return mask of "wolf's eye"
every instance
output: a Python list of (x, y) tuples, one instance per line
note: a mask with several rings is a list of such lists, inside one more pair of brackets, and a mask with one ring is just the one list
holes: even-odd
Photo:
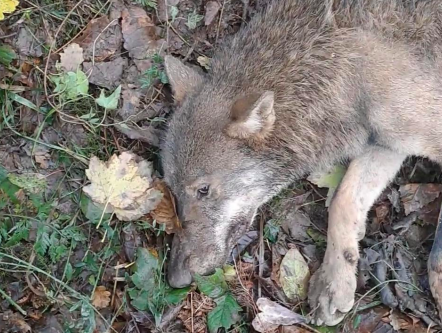
[(209, 185), (205, 185), (203, 186), (197, 190), (197, 198), (200, 199), (208, 195), (209, 193)]

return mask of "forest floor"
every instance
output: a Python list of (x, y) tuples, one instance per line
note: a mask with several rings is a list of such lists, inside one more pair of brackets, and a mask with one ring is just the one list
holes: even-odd
[[(256, 332), (252, 323), (259, 310), (255, 301), (261, 296), (307, 318), (309, 310), (304, 293), (292, 289), (288, 281), (305, 281), (319, 267), (325, 250), (327, 223), (327, 201), (343, 169), (338, 169), (323, 182), (305, 179), (288, 189), (262, 208), (254, 226), (239, 242), (227, 266), (187, 289), (175, 290), (168, 286), (164, 276), (170, 239), (168, 224), (149, 214), (131, 221), (123, 221), (98, 209), (84, 190), (90, 181), (86, 173), (94, 156), (104, 162), (127, 151), (151, 162), (152, 177), (160, 179), (159, 141), (173, 107), (173, 100), (163, 64), (164, 56), (169, 53), (204, 71), (209, 70), (211, 57), (224, 38), (237, 32), (267, 1), (229, 0), (163, 0), (22, 0), (0, 23), (0, 332), (72, 333), (215, 332), (219, 329), (229, 332)], [(384, 333), (393, 332), (440, 332), (439, 321), (428, 283), (427, 264), (442, 201), (442, 180), (440, 168), (424, 159), (413, 158), (407, 161), (394, 181), (383, 193), (369, 212), (366, 237), (362, 241), (355, 306), (342, 323), (334, 327), (318, 327), (303, 323), (271, 327), (268, 331), (285, 333), (326, 332)], [(0, 0), (0, 20), (2, 8), (13, 5), (14, 0)], [(299, 269), (299, 259), (308, 270)]]

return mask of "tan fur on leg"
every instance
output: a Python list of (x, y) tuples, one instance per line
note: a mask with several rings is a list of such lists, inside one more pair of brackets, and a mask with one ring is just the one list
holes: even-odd
[(406, 156), (398, 154), (380, 147), (370, 147), (364, 154), (352, 161), (348, 170), (331, 204), (329, 214), (328, 239), (326, 252), (323, 264), (312, 278), (309, 290), (309, 301), (312, 308), (317, 308), (314, 320), (317, 324), (336, 325), (353, 306), (356, 287), (356, 275), (357, 263), (359, 258), (358, 241), (364, 237), (366, 216), (373, 203), (396, 174)]

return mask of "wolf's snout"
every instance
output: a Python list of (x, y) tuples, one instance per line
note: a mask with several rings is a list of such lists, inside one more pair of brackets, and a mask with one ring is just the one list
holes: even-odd
[(189, 270), (183, 267), (171, 266), (169, 268), (167, 276), (168, 280), (170, 286), (174, 288), (181, 288), (189, 286), (192, 282), (192, 278)]
[(168, 266), (167, 278), (169, 283), (171, 287), (176, 288), (182, 288), (187, 286), (192, 283), (192, 278), (189, 266), (189, 256), (186, 251), (182, 248), (182, 244), (180, 241), (180, 235), (176, 234), (173, 239), (169, 265)]

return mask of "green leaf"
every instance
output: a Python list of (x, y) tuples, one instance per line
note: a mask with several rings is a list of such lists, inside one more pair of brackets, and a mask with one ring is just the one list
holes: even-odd
[(33, 110), (37, 112), (45, 114), (36, 106), (36, 105), (27, 99), (22, 97), (21, 96), (17, 94), (12, 92), (8, 92), (8, 98)]
[(102, 217), (103, 220), (107, 220), (111, 217), (111, 213), (107, 213), (103, 214), (104, 207), (98, 205), (93, 202), (88, 196), (83, 193), (82, 194), (80, 200), (80, 206), (81, 210), (86, 218), (94, 224), (98, 224), (98, 223)]
[(34, 246), (35, 251), (41, 256), (44, 256), (51, 244), (49, 233), (50, 229), (45, 225), (41, 222), (39, 222), (36, 239)]
[(156, 287), (155, 278), (159, 269), (159, 262), (158, 257), (146, 248), (138, 248), (137, 253), (136, 268), (136, 272), (131, 276), (132, 281), (138, 289), (147, 291), (151, 291)]
[(11, 247), (17, 245), (20, 241), (25, 240), (27, 240), (29, 236), (29, 225), (28, 221), (21, 221), (16, 224), (11, 237), (9, 239), (5, 244), (6, 249), (7, 247)]
[(59, 93), (63, 99), (70, 100), (74, 99), (81, 95), (86, 95), (88, 92), (89, 84), (87, 76), (80, 69), (75, 72), (70, 72), (64, 73), (58, 76), (52, 76), (51, 79), (56, 86), (54, 90), (55, 93)]
[(118, 102), (120, 97), (121, 91), (121, 85), (119, 85), (112, 94), (107, 97), (105, 95), (104, 90), (101, 90), (100, 96), (96, 99), (96, 103), (101, 106), (109, 110), (113, 110), (117, 108), (118, 106)]
[(173, 305), (177, 304), (187, 297), (187, 295), (190, 290), (190, 286), (185, 288), (177, 289), (170, 288), (166, 289), (166, 293), (164, 297), (166, 301), (169, 305)]
[(159, 74), (159, 78), (161, 82), (161, 83), (165, 84), (169, 83), (168, 78), (168, 77), (165, 71), (160, 71)]
[(223, 295), (227, 292), (228, 288), (222, 269), (217, 268), (214, 274), (209, 276), (203, 276), (196, 274), (195, 276), (195, 280), (199, 290), (204, 294), (209, 297), (214, 299)]
[(20, 188), (14, 184), (13, 184), (7, 179), (6, 179), (0, 182), (0, 190), (2, 190), (9, 198), (12, 202), (16, 204), (20, 203), (20, 202), (16, 196), (15, 194), (20, 190)]
[(74, 311), (79, 309), (81, 306), (83, 301), (81, 300), (77, 302), (72, 305), (72, 306), (69, 310), (69, 312), (74, 312)]
[(312, 325), (312, 327), (318, 331), (318, 332), (323, 333), (337, 333), (338, 326), (318, 326)]
[(171, 22), (173, 23), (175, 20), (179, 12), (178, 8), (175, 6), (170, 6), (169, 12), (171, 17)]
[(81, 243), (87, 240), (87, 238), (83, 232), (80, 227), (76, 226), (69, 226), (61, 230), (61, 234), (66, 238), (73, 241)]
[(319, 187), (324, 187), (330, 189), (328, 190), (327, 199), (325, 204), (327, 208), (328, 207), (333, 197), (335, 191), (339, 185), (345, 174), (346, 168), (342, 165), (337, 165), (327, 172), (323, 173), (314, 173), (309, 176), (307, 180), (315, 184)]
[(11, 183), (21, 188), (27, 192), (32, 193), (40, 193), (45, 190), (47, 186), (47, 182), (45, 178), (41, 175), (30, 173), (24, 174), (19, 175), (15, 174), (8, 174), (8, 178)]
[(129, 295), (132, 300), (131, 301), (131, 305), (135, 307), (137, 310), (141, 311), (145, 311), (149, 309), (148, 299), (149, 295), (148, 291), (141, 291), (137, 289), (133, 288), (134, 289), (129, 290)]
[(196, 28), (197, 24), (205, 17), (196, 13), (196, 10), (193, 11), (195, 12), (190, 13), (188, 17), (187, 23), (184, 24), (186, 24), (188, 28), (192, 30)]
[(362, 318), (363, 317), (359, 314), (357, 314), (353, 320), (353, 328), (356, 329), (358, 328), (361, 322)]
[[(53, 245), (49, 247), (49, 251), (48, 252), (51, 259), (52, 263), (55, 263), (68, 254), (68, 248), (63, 244), (59, 244), (57, 245)], [(54, 235), (54, 232), (51, 236), (51, 242), (53, 242), (52, 235)]]
[(310, 279), (310, 273), (308, 265), (302, 255), (297, 248), (291, 248), (286, 254), (282, 260), (280, 266), (280, 272), (279, 281), (282, 289), (289, 300), (296, 302), (304, 300), (307, 296), (308, 283)]
[(70, 262), (68, 261), (66, 264), (65, 272), (66, 280), (69, 281), (72, 279), (73, 275), (73, 268)]
[(15, 59), (16, 59), (16, 54), (13, 49), (6, 45), (2, 44), (1, 46), (0, 44), (0, 63), (6, 66), (10, 65), (11, 62)]
[(280, 225), (277, 221), (272, 219), (266, 223), (264, 230), (264, 238), (268, 240), (270, 241), (268, 242), (274, 243), (277, 241), (277, 237), (280, 230)]
[(8, 172), (5, 168), (0, 165), (0, 183), (6, 179), (7, 179)]
[(226, 281), (232, 281), (236, 279), (237, 277), (237, 275), (234, 266), (226, 264), (223, 267), (224, 276)]
[(318, 246), (320, 246), (326, 243), (327, 239), (322, 233), (313, 228), (308, 228), (306, 232), (313, 240)]
[(228, 329), (240, 319), (239, 312), (243, 310), (241, 308), (233, 296), (229, 293), (217, 300), (217, 306), (208, 314), (207, 319), (208, 328), (210, 333), (216, 333), (219, 328), (223, 328)]

